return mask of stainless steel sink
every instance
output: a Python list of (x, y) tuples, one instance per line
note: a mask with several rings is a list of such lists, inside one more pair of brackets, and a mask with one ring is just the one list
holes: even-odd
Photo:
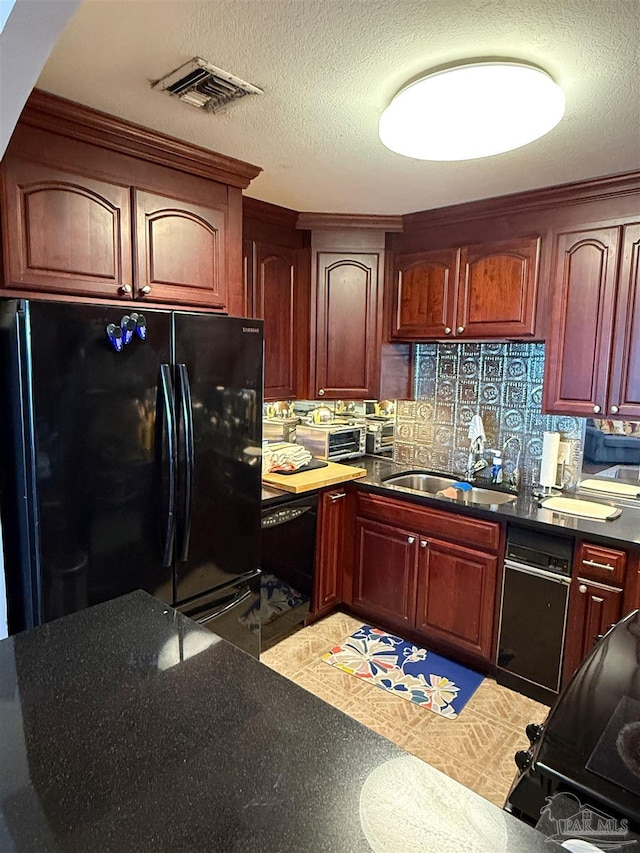
[(385, 482), (391, 484), (416, 491), (434, 494), (441, 490), (443, 490), (457, 482), (454, 478), (425, 473), (406, 474), (396, 475), (385, 480)]
[[(459, 482), (456, 478), (427, 473), (414, 472), (414, 473), (395, 475), (385, 480), (386, 483), (405, 488), (412, 491), (434, 495), (450, 486), (454, 485)], [(455, 500), (468, 505), (493, 506), (514, 502), (517, 496), (513, 494), (496, 490), (473, 486), (469, 490), (459, 492)]]
[(513, 494), (474, 486), (471, 490), (463, 493), (463, 502), (466, 503), (481, 505), (500, 505), (516, 501), (517, 496)]

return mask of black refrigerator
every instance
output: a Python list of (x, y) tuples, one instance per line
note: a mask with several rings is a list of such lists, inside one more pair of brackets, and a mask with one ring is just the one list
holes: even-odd
[(261, 321), (207, 314), (34, 301), (0, 300), (0, 383), (2, 408), (0, 416), (0, 493), (10, 633), (15, 632), (140, 588), (149, 592), (257, 657), (259, 642), (256, 613), (259, 606), (262, 388), (263, 333)]

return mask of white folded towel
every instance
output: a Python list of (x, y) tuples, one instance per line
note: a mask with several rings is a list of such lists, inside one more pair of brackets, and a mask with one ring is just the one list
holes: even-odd
[(311, 461), (312, 455), (304, 446), (293, 443), (282, 442), (275, 445), (271, 445), (263, 451), (263, 472), (294, 471), (299, 469)]

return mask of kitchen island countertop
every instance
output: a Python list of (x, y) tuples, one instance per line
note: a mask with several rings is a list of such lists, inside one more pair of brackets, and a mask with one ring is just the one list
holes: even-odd
[(147, 594), (139, 591), (0, 641), (0, 850), (82, 852), (205, 851), (281, 853), (313, 851), (402, 853), (417, 850), (542, 853), (557, 847), (532, 829), (261, 664)]

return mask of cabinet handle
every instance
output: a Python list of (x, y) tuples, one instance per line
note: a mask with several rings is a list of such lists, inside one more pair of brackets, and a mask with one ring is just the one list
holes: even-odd
[(447, 335), (451, 334), (452, 330), (451, 327), (446, 326), (444, 329), (444, 333)]
[(324, 396), (325, 392), (324, 389), (319, 389), (318, 392), (318, 396)]
[(132, 288), (131, 285), (126, 284), (119, 286), (119, 291), (123, 294), (128, 294), (132, 292)]
[(463, 326), (458, 326), (457, 329), (457, 333), (460, 334), (464, 332), (465, 331), (465, 327)]
[(346, 497), (346, 492), (341, 492), (343, 493), (329, 495), (330, 500), (333, 502), (337, 501)]
[(428, 545), (428, 541), (425, 540), (421, 540), (420, 545), (421, 548), (426, 548)]
[(598, 405), (594, 405), (593, 408), (594, 413), (598, 413), (601, 411), (601, 407)]
[(583, 560), (582, 562), (584, 566), (589, 566), (610, 571), (614, 571), (615, 567), (609, 564), (605, 564), (601, 563), (591, 560)]
[(578, 590), (581, 594), (585, 594), (587, 591), (587, 586), (583, 584), (580, 584), (578, 588)]
[(617, 414), (619, 411), (619, 407), (614, 405), (610, 407), (610, 411), (614, 414)]
[(409, 536), (407, 539), (407, 543), (409, 544), (413, 544), (415, 541), (415, 537), (413, 536)]

